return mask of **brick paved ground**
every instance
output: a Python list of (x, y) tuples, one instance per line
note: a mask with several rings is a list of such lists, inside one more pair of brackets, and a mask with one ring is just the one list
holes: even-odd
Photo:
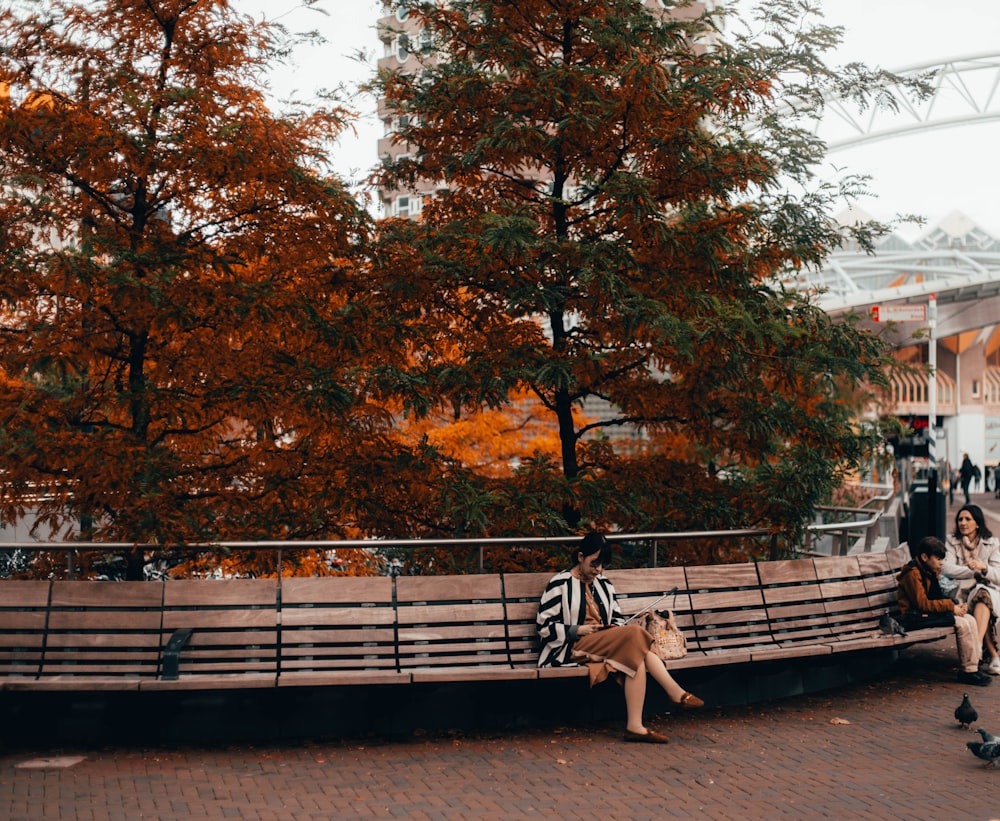
[[(323, 821), (352, 818), (463, 819), (610, 817), (617, 819), (783, 819), (1000, 819), (1000, 770), (987, 770), (964, 746), (979, 735), (960, 729), (952, 714), (964, 691), (956, 682), (953, 641), (907, 650), (889, 676), (873, 683), (767, 704), (652, 718), (649, 724), (671, 735), (669, 746), (623, 744), (618, 721), (582, 727), (485, 735), (452, 734), (387, 741), (331, 741), (210, 747), (0, 750), (0, 818), (16, 821), (99, 821), (253, 819), (264, 821)], [(1000, 681), (970, 693), (984, 726), (1000, 734)]]
[[(1000, 819), (1000, 770), (987, 770), (964, 746), (979, 735), (962, 730), (952, 716), (965, 688), (957, 683), (953, 641), (907, 649), (890, 674), (872, 683), (772, 703), (650, 718), (650, 725), (671, 735), (671, 744), (661, 747), (622, 743), (620, 722), (488, 735), (444, 734), (395, 740), (324, 740), (266, 745), (43, 749), (0, 747), (0, 818), (9, 821), (100, 821), (254, 819), (261, 821), (325, 821), (358, 818), (459, 819), (581, 818), (650, 819)], [(1000, 680), (986, 688), (970, 688), (982, 725), (1000, 735)]]

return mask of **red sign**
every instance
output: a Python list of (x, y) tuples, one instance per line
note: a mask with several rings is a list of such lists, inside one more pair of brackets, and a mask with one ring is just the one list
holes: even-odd
[(873, 322), (925, 322), (927, 318), (927, 306), (922, 304), (914, 305), (905, 304), (899, 305), (890, 304), (882, 306), (872, 306), (870, 310), (870, 317)]

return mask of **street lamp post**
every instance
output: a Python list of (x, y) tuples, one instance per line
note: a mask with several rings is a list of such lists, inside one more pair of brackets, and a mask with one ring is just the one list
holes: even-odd
[(928, 368), (929, 366), (928, 385), (928, 500), (930, 508), (928, 512), (928, 528), (931, 535), (938, 536), (938, 502), (937, 498), (938, 488), (938, 476), (936, 452), (936, 370), (937, 366), (936, 343), (936, 319), (937, 315), (936, 294), (930, 294), (927, 315), (929, 333)]

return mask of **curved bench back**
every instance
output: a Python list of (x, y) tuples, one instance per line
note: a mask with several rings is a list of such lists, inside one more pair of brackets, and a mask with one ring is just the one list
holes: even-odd
[[(537, 671), (538, 643), (535, 625), (537, 602), (551, 574), (514, 573), (429, 577), (335, 577), (270, 580), (183, 580), (149, 583), (0, 581), (0, 680), (7, 689), (110, 688), (165, 689), (427, 682), (584, 675), (584, 668)], [(626, 616), (641, 611), (672, 592), (656, 609), (671, 609), (688, 642), (688, 655), (667, 665), (681, 667), (739, 663), (898, 645), (922, 639), (883, 635), (878, 619), (895, 605), (896, 575), (909, 558), (904, 547), (883, 553), (704, 567), (609, 570)]]

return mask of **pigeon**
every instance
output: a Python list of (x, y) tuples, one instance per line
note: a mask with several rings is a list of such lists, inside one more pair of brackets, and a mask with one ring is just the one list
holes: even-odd
[(980, 727), (978, 731), (983, 739), (982, 742), (967, 742), (968, 749), (977, 757), (985, 761), (987, 768), (995, 768), (997, 761), (1000, 760), (1000, 739)]
[(895, 635), (906, 636), (907, 632), (899, 622), (886, 609), (879, 622), (879, 626), (884, 635)]
[(1000, 738), (990, 733), (982, 728), (977, 728), (977, 732), (979, 733), (982, 738), (983, 742), (988, 744), (1000, 742)]
[(962, 702), (955, 710), (954, 715), (961, 725), (962, 729), (971, 729), (971, 725), (978, 719), (978, 714), (974, 707), (970, 704), (968, 693), (964, 693)]

